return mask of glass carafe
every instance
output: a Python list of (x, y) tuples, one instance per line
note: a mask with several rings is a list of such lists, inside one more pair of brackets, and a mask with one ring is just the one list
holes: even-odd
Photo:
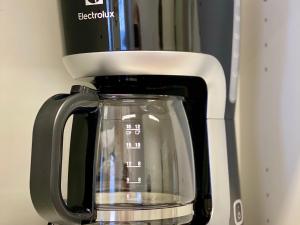
[[(33, 131), (33, 139), (30, 186), (33, 203), (39, 214), (52, 223), (61, 225), (78, 224), (176, 224), (185, 224), (191, 221), (193, 217), (193, 205), (195, 198), (195, 176), (193, 150), (189, 126), (183, 103), (184, 99), (177, 96), (145, 95), (101, 95), (97, 91), (81, 86), (74, 86), (70, 95), (63, 94), (54, 96), (45, 102), (38, 114)], [(63, 146), (64, 129), (70, 115), (74, 115), (70, 147), (67, 201), (63, 199), (61, 188)]]
[(192, 204), (195, 198), (195, 177), (193, 151), (189, 127), (183, 104), (183, 98), (174, 96), (126, 95), (103, 95), (100, 107), (100, 117), (98, 128), (96, 158), (96, 178), (95, 199), (98, 212), (98, 221), (127, 221), (167, 219), (193, 215), (193, 210)]

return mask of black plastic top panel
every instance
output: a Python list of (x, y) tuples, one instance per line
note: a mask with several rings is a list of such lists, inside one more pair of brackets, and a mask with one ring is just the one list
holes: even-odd
[[(233, 1), (215, 0), (126, 0), (60, 0), (62, 25), (64, 31), (65, 47), (65, 55), (93, 52), (106, 51), (121, 51), (144, 50), (159, 51), (157, 50), (174, 51), (201, 52), (208, 49), (203, 39), (208, 35), (211, 42), (217, 42), (213, 45), (219, 48), (227, 45), (228, 37), (226, 37), (229, 33), (230, 45), (232, 34), (232, 16), (227, 16), (228, 9), (233, 8)], [(222, 23), (218, 24), (220, 18)]]
[(200, 52), (200, 41), (198, 0), (92, 0), (61, 0), (62, 21), (63, 25), (65, 40), (65, 55), (81, 53), (105, 51), (156, 50)]

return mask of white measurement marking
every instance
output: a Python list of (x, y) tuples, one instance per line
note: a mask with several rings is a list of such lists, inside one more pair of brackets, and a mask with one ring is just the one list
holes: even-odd
[(133, 146), (132, 143), (128, 142), (126, 144), (127, 149), (130, 150), (136, 150), (141, 149), (141, 143), (140, 142), (136, 142)]
[(127, 124), (126, 127), (126, 135), (130, 135), (134, 132), (135, 135), (140, 135), (141, 131), (141, 126), (140, 124), (136, 124), (134, 127), (134, 129), (131, 124)]
[(130, 178), (128, 177), (126, 178), (127, 184), (141, 184), (142, 182), (142, 178), (140, 177), (139, 176), (138, 181), (130, 181)]
[(133, 165), (133, 163), (131, 162), (126, 162), (127, 169), (128, 168), (141, 168), (142, 167), (142, 163), (140, 160), (137, 165)]

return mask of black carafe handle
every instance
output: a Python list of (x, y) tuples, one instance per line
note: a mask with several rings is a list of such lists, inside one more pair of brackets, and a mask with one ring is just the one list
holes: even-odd
[(34, 126), (33, 132), (32, 155), (31, 163), (30, 186), (31, 197), (34, 205), (39, 214), (45, 219), (51, 223), (63, 225), (78, 224), (93, 221), (96, 211), (92, 208), (86, 209), (84, 206), (75, 212), (69, 209), (63, 199), (61, 189), (62, 156), (63, 148), (63, 138), (64, 130), (67, 120), (72, 114), (89, 113), (95, 112), (98, 108), (99, 102), (99, 98), (96, 91), (84, 87), (78, 86), (73, 89), (72, 95), (57, 95), (47, 100), (38, 113)]

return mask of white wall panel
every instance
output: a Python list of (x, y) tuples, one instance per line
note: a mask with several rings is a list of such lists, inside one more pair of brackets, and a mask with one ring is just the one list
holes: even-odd
[(245, 203), (246, 225), (262, 225), (266, 224), (279, 225), (293, 225), (300, 224), (300, 102), (300, 16), (299, 12), (300, 6), (300, 0), (242, 0), (242, 53), (240, 88), (240, 151), (242, 183), (242, 190)]
[(0, 0), (0, 120), (0, 225), (16, 225), (20, 224), (43, 225), (48, 224), (40, 218), (34, 210), (30, 199), (29, 190), (29, 180), (31, 149), (31, 142), (32, 130), (35, 117), (39, 109), (46, 99), (57, 93), (68, 92), (71, 86), (74, 82), (64, 69), (61, 59), (61, 44), (56, 1), (20, 0), (8, 1)]

